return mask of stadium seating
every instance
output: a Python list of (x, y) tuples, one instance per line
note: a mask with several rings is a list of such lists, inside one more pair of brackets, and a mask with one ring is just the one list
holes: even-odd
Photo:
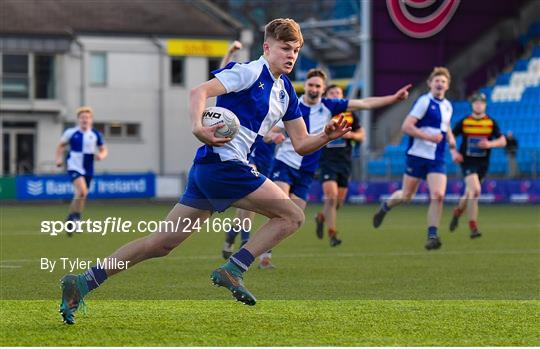
[[(494, 86), (487, 86), (480, 89), (488, 98), (488, 106), (487, 113), (497, 121), (503, 133), (513, 131), (515, 137), (518, 141), (519, 147), (517, 155), (518, 166), (521, 174), (527, 176), (535, 175), (540, 172), (540, 44), (533, 48), (531, 55), (528, 59), (520, 59), (515, 62), (512, 71), (500, 74), (496, 79)], [(379, 158), (370, 160), (368, 164), (368, 171), (371, 176), (402, 176), (404, 164), (404, 155), (408, 142), (408, 136), (403, 136), (400, 145), (387, 145)], [(490, 164), (490, 174), (501, 177), (507, 173), (507, 159), (504, 149), (493, 149)], [(452, 122), (456, 123), (471, 112), (469, 103), (465, 100), (453, 101), (454, 112)], [(452, 176), (459, 174), (459, 168), (451, 162), (449, 153), (447, 153), (448, 174)]]

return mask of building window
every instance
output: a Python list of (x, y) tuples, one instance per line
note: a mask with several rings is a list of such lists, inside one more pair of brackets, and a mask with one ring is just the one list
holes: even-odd
[(171, 57), (170, 66), (171, 64), (171, 85), (184, 85), (185, 75), (185, 61), (183, 57)]
[(55, 99), (55, 57), (51, 55), (34, 55), (34, 79), (35, 77), (34, 94), (36, 99)]
[(213, 58), (209, 58), (208, 61), (208, 80), (209, 80), (215, 77), (214, 76), (212, 73), (214, 71), (220, 68), (221, 63), (221, 59)]
[(100, 132), (103, 136), (105, 133), (105, 123), (97, 122), (95, 123), (93, 123), (93, 128)]
[(107, 57), (105, 53), (91, 53), (90, 58), (90, 84), (94, 86), (105, 86), (107, 83)]
[(2, 57), (2, 97), (6, 98), (29, 99), (29, 55), (9, 54), (4, 54)]
[(129, 137), (140, 137), (140, 124), (133, 123), (129, 123), (127, 124), (126, 125), (126, 136)]
[(106, 126), (106, 135), (110, 137), (122, 137), (123, 125), (119, 123), (113, 123), (108, 125), (108, 129)]

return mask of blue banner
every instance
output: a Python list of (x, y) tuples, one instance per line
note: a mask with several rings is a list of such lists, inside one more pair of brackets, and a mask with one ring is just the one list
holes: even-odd
[[(479, 201), (485, 203), (540, 203), (540, 180), (485, 180), (482, 184), (482, 193)], [(350, 203), (378, 203), (382, 200), (388, 198), (391, 193), (401, 188), (401, 181), (352, 181), (349, 185), (349, 190), (347, 200)], [(465, 186), (463, 180), (448, 180), (445, 202), (456, 202), (463, 193)], [(323, 194), (320, 182), (314, 180), (308, 197), (308, 201), (313, 202), (322, 202), (322, 198)], [(427, 183), (424, 180), (420, 185), (416, 195), (413, 199), (413, 202), (428, 202), (429, 198)]]
[[(89, 199), (115, 198), (150, 198), (155, 196), (156, 179), (154, 173), (145, 173), (141, 174), (112, 174), (98, 175), (94, 176), (89, 189)], [(21, 200), (69, 199), (73, 197), (73, 186), (70, 177), (66, 175), (45, 175), (41, 176), (17, 176), (16, 181), (16, 199)]]

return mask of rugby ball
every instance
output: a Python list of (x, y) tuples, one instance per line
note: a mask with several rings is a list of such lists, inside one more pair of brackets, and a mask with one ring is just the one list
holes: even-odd
[(216, 137), (223, 137), (234, 138), (238, 134), (240, 127), (240, 123), (238, 117), (231, 111), (225, 108), (221, 107), (209, 107), (204, 110), (202, 117), (202, 125), (205, 127), (210, 127), (219, 124), (225, 125), (223, 127), (216, 129), (215, 134)]

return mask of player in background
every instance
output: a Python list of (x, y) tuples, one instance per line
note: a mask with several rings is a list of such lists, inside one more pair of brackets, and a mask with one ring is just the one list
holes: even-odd
[[(64, 154), (66, 146), (69, 145), (69, 153), (66, 162), (67, 172), (73, 182), (74, 190), (74, 196), (71, 202), (68, 215), (65, 221), (80, 221), (82, 213), (84, 209), (94, 170), (94, 160), (102, 160), (106, 158), (108, 154), (108, 150), (104, 143), (102, 134), (92, 127), (93, 123), (93, 112), (90, 107), (84, 106), (77, 109), (78, 126), (65, 130), (56, 149), (55, 160), (57, 167), (61, 167), (64, 163)], [(69, 237), (73, 233), (68, 233)]]
[[(306, 155), (319, 149), (332, 140), (339, 138), (351, 130), (343, 119), (329, 122), (319, 134), (308, 135), (293, 85), (285, 75), (291, 73), (303, 43), (303, 38), (299, 26), (293, 19), (274, 19), (266, 25), (262, 56), (257, 60), (243, 64), (231, 62), (224, 69), (214, 72), (214, 78), (192, 89), (190, 93), (189, 110), (193, 133), (204, 145), (199, 148), (189, 173), (186, 190), (179, 201), (168, 214), (166, 220), (176, 223), (168, 225), (165, 230), (135, 240), (121, 247), (106, 259), (112, 261), (128, 263), (129, 267), (148, 259), (166, 256), (194, 232), (193, 225), (208, 219), (215, 211), (222, 212), (231, 206), (257, 212), (269, 218), (241, 249), (224, 264), (211, 273), (211, 279), (214, 284), (227, 288), (238, 301), (248, 305), (256, 305), (256, 298), (244, 287), (243, 276), (256, 257), (269, 250), (299, 229), (305, 219), (303, 211), (272, 182), (248, 165), (248, 153), (256, 138), (262, 137), (281, 119), (295, 149), (299, 154)], [(62, 300), (60, 311), (65, 323), (74, 324), (74, 313), (90, 291), (100, 286), (110, 277), (124, 270), (113, 265), (102, 268), (94, 267), (79, 275), (67, 275), (62, 278)], [(207, 98), (217, 97), (216, 105), (230, 110), (238, 116), (240, 123), (239, 132), (234, 139), (216, 137), (215, 132), (220, 125), (209, 127), (202, 126), (202, 116)]]
[(495, 148), (502, 148), (506, 146), (506, 138), (501, 132), (499, 127), (496, 121), (486, 114), (486, 96), (482, 93), (477, 93), (472, 96), (470, 101), (472, 105), (472, 114), (459, 121), (454, 128), (453, 131), (455, 137), (462, 136), (462, 141), (457, 159), (460, 164), (466, 187), (465, 191), (458, 204), (454, 209), (452, 219), (450, 225), (450, 231), (454, 231), (458, 227), (459, 219), (465, 210), (468, 209), (470, 236), (473, 239), (482, 236), (478, 229), (478, 202), (481, 192), (481, 184), (489, 168), (490, 149)]
[[(275, 152), (275, 145), (281, 143), (285, 138), (282, 132), (278, 132), (271, 130), (265, 137), (257, 138), (248, 157), (251, 166), (266, 177), (268, 177), (273, 163)], [(243, 223), (241, 225), (242, 229), (233, 226), (228, 232), (225, 232), (225, 239), (222, 251), (222, 258), (227, 259), (233, 254), (235, 239), (239, 233), (241, 236), (241, 242), (240, 246), (242, 246), (249, 240), (250, 232), (247, 228), (252, 227), (252, 223), (255, 216), (255, 212), (250, 211), (238, 208), (234, 217)], [(234, 41), (229, 48), (221, 63), (220, 68), (223, 68), (232, 61), (234, 53), (242, 48), (242, 44), (238, 41)], [(269, 269), (274, 267), (271, 261), (271, 251), (267, 251), (260, 256), (259, 269)], [(246, 220), (249, 220), (250, 224), (245, 224)]]
[(402, 189), (395, 191), (387, 201), (383, 202), (373, 218), (373, 226), (376, 228), (380, 226), (386, 214), (394, 207), (404, 202), (408, 203), (415, 194), (421, 181), (427, 179), (430, 195), (430, 201), (427, 216), (427, 241), (424, 247), (429, 250), (441, 248), (441, 242), (438, 236), (438, 229), (442, 212), (447, 180), (444, 158), (445, 150), (445, 144), (448, 143), (454, 162), (458, 157), (455, 140), (450, 124), (453, 109), (451, 103), (444, 97), (452, 80), (449, 71), (443, 67), (435, 67), (429, 77), (427, 83), (430, 91), (419, 98), (404, 121), (402, 127), (402, 131), (411, 137), (406, 157), (406, 167), (403, 179)]
[[(327, 144), (322, 150), (319, 162), (320, 174), (320, 179), (322, 183), (324, 196), (324, 203), (323, 212), (319, 212), (315, 217), (316, 225), (316, 234), (319, 239), (323, 239), (324, 223), (326, 223), (328, 227), (327, 233), (332, 247), (339, 245), (342, 241), (337, 236), (336, 222), (337, 216), (337, 211), (344, 203), (348, 190), (348, 184), (350, 179), (352, 166), (352, 142), (362, 142), (364, 138), (364, 132), (360, 125), (358, 118), (353, 112), (345, 112), (344, 118), (351, 125), (352, 130), (339, 139), (333, 141)], [(344, 96), (342, 88), (336, 85), (331, 85), (326, 88), (325, 97), (331, 99), (343, 99)], [(339, 118), (339, 114), (332, 118)]]
[(239, 41), (235, 40), (229, 47), (227, 52), (225, 56), (223, 57), (221, 62), (220, 64), (220, 68), (223, 68), (232, 61), (234, 56), (236, 52), (242, 49), (242, 43)]
[[(405, 86), (392, 95), (380, 97), (370, 97), (363, 99), (335, 99), (323, 98), (322, 95), (326, 87), (326, 74), (319, 68), (309, 70), (304, 84), (305, 92), (299, 99), (301, 113), (310, 134), (318, 134), (333, 116), (349, 111), (364, 109), (375, 109), (401, 101), (407, 98), (410, 85)], [(293, 146), (293, 140), (288, 137), (277, 150), (271, 179), (303, 210), (306, 208), (307, 196), (317, 168), (320, 155), (320, 150), (307, 155), (296, 152)], [(344, 119), (344, 115), (340, 115), (339, 119)]]

